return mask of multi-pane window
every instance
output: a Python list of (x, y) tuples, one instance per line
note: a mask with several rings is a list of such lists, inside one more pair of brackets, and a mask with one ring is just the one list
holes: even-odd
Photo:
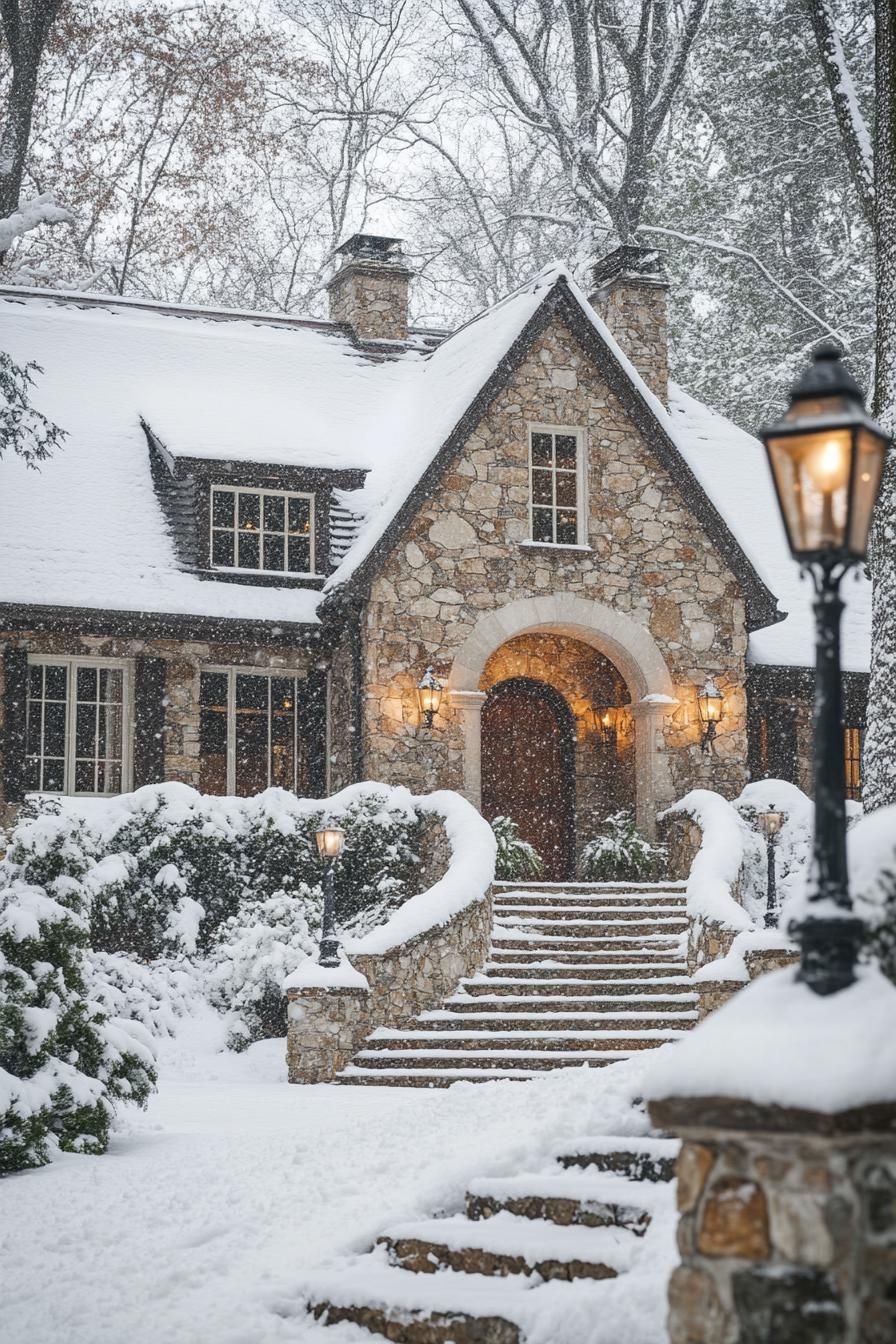
[(533, 427), (530, 431), (530, 481), (531, 535), (532, 541), (562, 545), (577, 545), (581, 540), (581, 529), (579, 524), (580, 498), (580, 472), (579, 431)]
[(73, 658), (35, 659), (30, 664), (26, 725), (26, 788), (33, 790), (66, 794), (97, 795), (117, 793), (128, 786), (128, 746), (125, 721), (128, 701), (128, 669), (126, 664)]
[(200, 788), (203, 793), (248, 797), (274, 785), (303, 794), (308, 789), (308, 763), (303, 728), (304, 680), (298, 677), (276, 674), (248, 672), (233, 668), (202, 672), (200, 682)]
[(854, 726), (844, 726), (844, 747), (846, 794), (849, 799), (860, 801), (862, 782), (861, 778), (862, 728)]
[(214, 485), (211, 489), (211, 563), (213, 567), (278, 574), (308, 575), (314, 573), (313, 495), (282, 491), (252, 490)]

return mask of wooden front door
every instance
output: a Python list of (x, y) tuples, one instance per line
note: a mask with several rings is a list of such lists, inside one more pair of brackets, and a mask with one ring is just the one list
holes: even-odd
[(488, 694), (482, 713), (482, 807), (487, 820), (504, 814), (517, 823), (522, 837), (534, 846), (544, 860), (546, 881), (563, 881), (573, 876), (574, 854), (574, 719), (562, 695), (547, 685), (524, 678), (516, 678), (498, 684)]

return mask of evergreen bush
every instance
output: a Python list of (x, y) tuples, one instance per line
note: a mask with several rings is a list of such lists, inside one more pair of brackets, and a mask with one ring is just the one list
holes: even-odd
[(665, 846), (653, 844), (637, 830), (632, 813), (625, 808), (607, 817), (602, 824), (602, 834), (587, 843), (582, 851), (579, 868), (582, 879), (591, 882), (629, 881), (653, 881), (660, 876), (667, 854)]
[(518, 825), (508, 816), (498, 816), (490, 823), (497, 842), (497, 849), (495, 867), (495, 879), (501, 881), (516, 881), (537, 880), (543, 874), (544, 868), (543, 860), (534, 847), (520, 836)]
[(137, 1024), (112, 1017), (89, 992), (85, 977), (88, 934), (85, 855), (56, 812), (29, 819), (15, 831), (9, 853), (0, 866), (0, 1175), (46, 1163), (54, 1147), (67, 1151), (100, 1153), (106, 1150), (115, 1102), (128, 1100), (144, 1105), (155, 1082), (154, 1055), (149, 1035)]

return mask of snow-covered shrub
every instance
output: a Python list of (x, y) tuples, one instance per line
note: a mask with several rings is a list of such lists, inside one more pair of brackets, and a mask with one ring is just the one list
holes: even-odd
[[(135, 1024), (111, 1017), (89, 993), (84, 975), (88, 930), (85, 887), (70, 870), (80, 866), (54, 816), (29, 822), (27, 840), (18, 838), (0, 869), (0, 1175), (46, 1163), (54, 1146), (67, 1151), (102, 1153), (107, 1146), (114, 1103), (125, 1100), (144, 1104), (154, 1084), (154, 1054), (148, 1034)], [(40, 885), (23, 880), (22, 871), (44, 876)]]
[(497, 844), (497, 850), (495, 864), (495, 878), (499, 881), (522, 881), (539, 878), (544, 870), (543, 860), (535, 848), (521, 837), (516, 823), (508, 816), (496, 816), (491, 823)]
[(205, 998), (205, 968), (201, 959), (193, 960), (182, 955), (158, 959), (145, 963), (127, 953), (112, 953), (87, 949), (85, 965), (85, 974), (90, 994), (110, 1015), (140, 1023), (154, 1037), (173, 1037), (183, 1019), (195, 1013)]
[(283, 981), (299, 964), (304, 956), (316, 956), (319, 936), (321, 901), (318, 889), (306, 888), (247, 902), (219, 928), (206, 964), (206, 988), (209, 1001), (221, 1011), (234, 1013), (242, 1026), (231, 1033), (231, 1045), (236, 1046), (266, 1037), (283, 1035), (284, 1026)]
[(868, 930), (864, 955), (878, 959), (882, 972), (896, 984), (896, 805), (875, 810), (860, 819), (850, 828), (847, 840), (850, 883), (857, 914), (865, 921)]
[(579, 866), (581, 879), (591, 882), (624, 881), (651, 881), (660, 876), (667, 856), (666, 846), (653, 844), (637, 830), (632, 813), (625, 808), (607, 817), (602, 824), (603, 833), (587, 843), (582, 852)]

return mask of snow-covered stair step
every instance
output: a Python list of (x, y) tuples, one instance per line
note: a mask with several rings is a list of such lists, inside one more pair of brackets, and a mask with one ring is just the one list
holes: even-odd
[[(492, 949), (502, 951), (516, 948), (520, 950), (543, 950), (594, 951), (599, 950), (606, 938), (598, 930), (589, 934), (575, 933), (547, 934), (520, 926), (496, 925), (492, 932)], [(680, 933), (655, 935), (672, 939), (676, 946), (681, 937)]]
[(466, 1197), (466, 1212), (470, 1219), (489, 1219), (504, 1211), (521, 1217), (545, 1219), (563, 1226), (575, 1225), (592, 1228), (614, 1226), (627, 1228), (636, 1235), (643, 1235), (657, 1211), (671, 1208), (674, 1201), (670, 1186), (629, 1179), (621, 1175), (570, 1169), (561, 1169), (541, 1173), (479, 1178), (470, 1183)]
[(596, 911), (586, 906), (572, 905), (562, 907), (550, 906), (531, 908), (525, 906), (503, 905), (495, 909), (495, 917), (501, 923), (527, 924), (536, 927), (552, 922), (571, 922), (577, 924), (588, 924), (596, 928), (626, 932), (641, 930), (649, 932), (658, 926), (665, 927), (672, 925), (678, 928), (686, 926), (687, 921), (684, 912), (678, 915), (664, 913), (654, 921), (651, 912), (632, 912), (630, 918), (621, 917), (612, 911)]
[(494, 885), (497, 892), (522, 892), (549, 895), (571, 893), (577, 893), (599, 895), (616, 893), (628, 896), (642, 894), (646, 896), (662, 893), (686, 894), (687, 880), (667, 880), (653, 883), (641, 882), (605, 882), (601, 883), (573, 882), (548, 883), (540, 881), (523, 882), (496, 881)]
[(593, 962), (600, 963), (606, 954), (613, 956), (619, 953), (628, 952), (656, 957), (661, 954), (663, 958), (677, 960), (678, 939), (658, 936), (636, 939), (600, 939), (596, 945), (583, 949), (570, 949), (554, 945), (540, 946), (507, 947), (499, 943), (492, 946), (489, 955), (489, 962), (516, 961), (520, 963), (543, 961), (574, 965), (585, 965)]
[(444, 1009), (431, 1011), (468, 1015), (492, 1014), (507, 1012), (519, 1012), (543, 1014), (589, 1014), (602, 1011), (643, 1013), (655, 1013), (695, 1011), (698, 1000), (697, 993), (687, 991), (660, 995), (618, 992), (611, 994), (583, 994), (572, 997), (522, 993), (518, 994), (488, 993), (473, 995), (458, 993), (446, 1000)]
[(578, 1066), (595, 1063), (600, 1065), (628, 1056), (641, 1046), (637, 1042), (627, 1050), (620, 1041), (617, 1049), (612, 1041), (602, 1050), (595, 1043), (591, 1048), (550, 1050), (536, 1043), (528, 1049), (523, 1039), (516, 1047), (501, 1043), (487, 1049), (460, 1046), (453, 1042), (447, 1042), (443, 1050), (436, 1045), (411, 1047), (406, 1049), (363, 1049), (354, 1056), (359, 1065), (367, 1069), (395, 1069), (405, 1062), (411, 1067), (438, 1068), (442, 1066), (467, 1070), (499, 1068), (509, 1065), (523, 1066), (530, 1069), (543, 1069)]
[(388, 1264), (385, 1247), (342, 1265), (329, 1273), (319, 1272), (305, 1289), (312, 1315), (328, 1324), (350, 1321), (400, 1344), (524, 1344), (527, 1323), (537, 1315), (542, 1297), (549, 1300), (559, 1320), (565, 1315), (564, 1304), (568, 1300), (570, 1311), (588, 1310), (588, 1290), (594, 1295), (593, 1311), (597, 1311), (601, 1293), (610, 1285), (600, 1281), (589, 1284), (553, 1282), (541, 1284), (521, 1275), (485, 1276), (447, 1270), (437, 1274), (419, 1274)]
[(627, 958), (618, 961), (608, 960), (581, 966), (570, 967), (559, 963), (546, 961), (532, 965), (515, 962), (496, 964), (487, 963), (481, 974), (491, 982), (511, 980), (516, 981), (528, 981), (566, 982), (586, 984), (590, 981), (617, 979), (633, 981), (662, 979), (681, 980), (682, 963), (658, 960)]
[[(422, 1049), (437, 1048), (451, 1051), (489, 1048), (539, 1051), (613, 1050), (617, 1049), (636, 1050), (679, 1038), (686, 1033), (681, 1028), (637, 1029), (631, 1028), (615, 1031), (604, 1028), (596, 1030), (565, 1028), (561, 1030), (543, 1029), (525, 1031), (512, 1027), (508, 1029), (469, 1029), (462, 1031), (447, 1031), (438, 1028), (409, 1030), (380, 1028), (367, 1037), (375, 1052), (386, 1051), (414, 1053)], [(371, 1052), (364, 1050), (356, 1058), (363, 1059)]]
[(643, 919), (653, 915), (680, 916), (686, 911), (686, 897), (675, 894), (659, 894), (648, 897), (639, 897), (606, 895), (598, 897), (589, 895), (573, 894), (557, 897), (518, 892), (494, 896), (494, 908), (499, 911), (511, 906), (535, 912), (546, 909), (560, 909), (572, 905), (592, 911), (598, 916)]
[(501, 1211), (486, 1219), (472, 1220), (462, 1215), (409, 1222), (390, 1228), (378, 1241), (386, 1247), (390, 1262), (417, 1273), (431, 1274), (439, 1270), (459, 1270), (468, 1274), (501, 1275), (538, 1275), (544, 1280), (609, 1279), (628, 1270), (636, 1245), (632, 1232), (613, 1225), (599, 1228), (576, 1225), (562, 1226), (550, 1221)]
[[(503, 1081), (525, 1082), (542, 1077), (546, 1067), (538, 1062), (532, 1067), (511, 1067), (495, 1063), (492, 1067), (446, 1067), (440, 1064), (436, 1067), (386, 1067), (369, 1068), (354, 1064), (348, 1065), (337, 1077), (337, 1084), (359, 1086), (407, 1086), (425, 1088), (446, 1088), (458, 1081), (476, 1082)], [(609, 1055), (603, 1059), (587, 1061), (589, 1067), (609, 1066), (623, 1055)]]
[(638, 975), (627, 969), (614, 968), (601, 980), (558, 976), (541, 980), (508, 974), (470, 977), (460, 983), (468, 996), (488, 995), (499, 991), (503, 995), (518, 993), (527, 996), (541, 994), (553, 996), (577, 997), (589, 994), (597, 995), (618, 994), (633, 995), (656, 994), (665, 995), (675, 988), (692, 989), (692, 980), (686, 975), (666, 975), (658, 976), (654, 973)]
[(680, 1148), (680, 1140), (652, 1136), (636, 1138), (621, 1138), (617, 1136), (585, 1136), (566, 1142), (556, 1155), (557, 1162), (565, 1168), (585, 1168), (605, 1173), (615, 1173), (634, 1181), (668, 1182), (674, 1179), (676, 1162)]
[(622, 1031), (628, 1029), (664, 1031), (668, 1028), (688, 1028), (697, 1020), (696, 1008), (683, 1011), (653, 1014), (645, 1013), (606, 1013), (561, 1012), (536, 1014), (505, 1011), (501, 1014), (488, 1014), (452, 1013), (448, 1010), (437, 1010), (421, 1014), (417, 1020), (422, 1028), (437, 1028), (446, 1033), (461, 1033), (466, 1036), (471, 1030), (488, 1032), (501, 1031), (522, 1031), (529, 1035), (534, 1031), (584, 1031), (596, 1033), (603, 1030)]

